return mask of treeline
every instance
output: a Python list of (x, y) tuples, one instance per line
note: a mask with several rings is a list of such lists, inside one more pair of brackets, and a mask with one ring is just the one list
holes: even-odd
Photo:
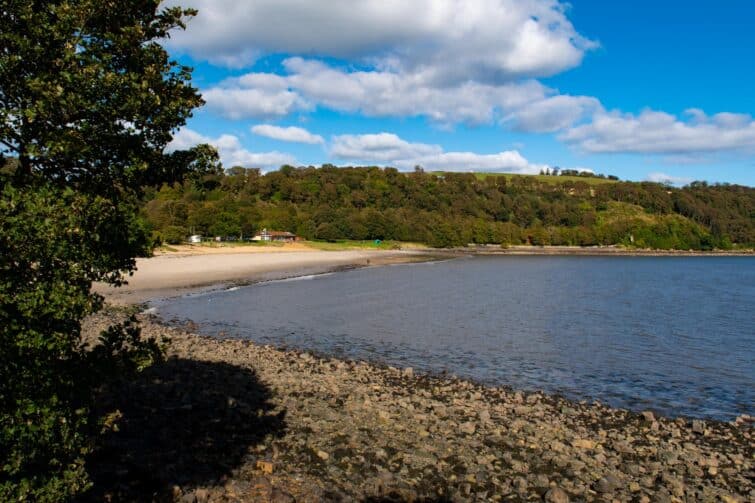
[(556, 167), (552, 169), (548, 168), (540, 171), (540, 176), (566, 176), (588, 178), (594, 178), (618, 181), (618, 177), (614, 175), (608, 175), (587, 171), (583, 171), (572, 169), (560, 169)]
[(420, 242), (437, 247), (461, 246), (469, 243), (486, 244), (578, 245), (582, 246), (622, 244), (628, 246), (662, 249), (728, 249), (734, 246), (752, 247), (755, 243), (755, 189), (734, 185), (708, 185), (701, 181), (680, 189), (655, 183), (613, 182), (590, 184), (577, 180), (543, 182), (532, 176), (479, 176), (469, 173), (430, 174), (418, 169), (407, 174), (392, 168), (364, 167), (340, 168), (326, 164), (320, 168), (283, 166), (280, 170), (263, 174), (257, 169), (234, 168), (149, 191), (142, 213), (156, 241), (177, 243), (194, 233), (210, 236), (249, 236), (262, 228), (291, 231), (308, 239), (333, 240), (385, 239)]

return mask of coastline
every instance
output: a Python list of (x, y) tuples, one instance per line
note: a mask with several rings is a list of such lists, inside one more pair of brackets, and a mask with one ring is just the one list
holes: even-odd
[(259, 249), (240, 247), (219, 250), (211, 248), (194, 252), (167, 253), (137, 260), (137, 270), (126, 285), (116, 288), (100, 284), (94, 284), (94, 291), (104, 296), (108, 303), (116, 305), (141, 304), (153, 299), (172, 297), (194, 292), (308, 275), (320, 274), (353, 268), (431, 260), (444, 255), (427, 251), (403, 250), (363, 250), (321, 251), (295, 248)]
[[(741, 417), (731, 423), (658, 417), (648, 411), (640, 414), (595, 403), (577, 402), (543, 393), (525, 393), (503, 387), (486, 386), (453, 377), (416, 375), (412, 369), (399, 369), (256, 344), (238, 339), (221, 339), (193, 334), (191, 325), (171, 328), (152, 316), (142, 315), (143, 335), (165, 341), (169, 360), (146, 371), (142, 380), (108, 391), (102, 407), (121, 412), (120, 432), (109, 435), (96, 460), (95, 498), (141, 500), (148, 494), (181, 501), (309, 501), (362, 499), (473, 501), (477, 500), (620, 501), (750, 500), (754, 497), (752, 418)], [(136, 304), (157, 296), (179, 295), (196, 289), (371, 265), (458, 256), (452, 253), (362, 251), (354, 252), (304, 252), (327, 255), (307, 263), (302, 254), (273, 252), (276, 257), (261, 260), (265, 252), (257, 252), (236, 263), (224, 252), (197, 256), (173, 254), (150, 259), (155, 266), (141, 268), (129, 294), (106, 297), (111, 304)], [(85, 330), (90, 337), (125, 313), (119, 307), (89, 321)], [(206, 271), (201, 286), (189, 272), (197, 264), (223, 264)], [(179, 284), (165, 285), (165, 275)], [(128, 472), (127, 485), (120, 479)], [(152, 447), (144, 447), (144, 435)]]
[[(411, 368), (400, 369), (259, 345), (239, 339), (222, 339), (194, 334), (187, 328), (165, 326), (155, 318), (141, 314), (143, 335), (167, 342), (168, 361), (148, 369), (136, 383), (123, 383), (102, 397), (103, 410), (118, 410), (122, 415), (117, 432), (110, 433), (96, 458), (94, 499), (141, 500), (148, 494), (181, 501), (336, 501), (361, 500), (528, 501), (747, 501), (752, 499), (753, 451), (752, 418), (742, 417), (730, 423), (658, 417), (651, 412), (636, 413), (595, 403), (577, 402), (555, 396), (480, 385), (450, 376), (416, 375)], [(93, 335), (124, 312), (115, 310), (89, 321), (85, 331)]]
[(249, 284), (257, 282), (333, 272), (345, 269), (422, 261), (428, 261), (466, 256), (574, 256), (691, 257), (755, 257), (753, 250), (725, 251), (642, 250), (617, 247), (529, 246), (511, 246), (507, 248), (490, 245), (443, 249), (415, 247), (394, 250), (352, 249), (332, 251), (317, 250), (297, 243), (276, 247), (227, 246), (223, 247), (191, 246), (179, 246), (173, 251), (156, 253), (153, 257), (137, 259), (137, 271), (128, 279), (128, 283), (118, 288), (95, 283), (94, 291), (103, 295), (109, 303), (116, 305), (140, 304), (152, 299), (172, 297), (202, 290)]
[(626, 256), (641, 257), (645, 256), (654, 257), (730, 257), (755, 256), (755, 250), (715, 250), (707, 251), (638, 249), (613, 246), (595, 246), (591, 247), (569, 246), (540, 246), (516, 245), (505, 248), (495, 245), (478, 245), (461, 248), (453, 248), (448, 250), (457, 253), (475, 255), (496, 255), (553, 256)]

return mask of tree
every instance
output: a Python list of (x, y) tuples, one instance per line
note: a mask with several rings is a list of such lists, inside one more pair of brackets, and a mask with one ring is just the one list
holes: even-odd
[(143, 186), (179, 181), (192, 170), (212, 169), (218, 155), (206, 147), (166, 154), (164, 150), (173, 134), (202, 102), (197, 90), (190, 85), (190, 69), (171, 61), (160, 43), (172, 29), (185, 27), (184, 20), (196, 12), (175, 7), (159, 10), (159, 1), (116, 2), (97, 0), (12, 0), (0, 6), (0, 166), (11, 158), (14, 168), (0, 172), (0, 446), (0, 501), (68, 499), (88, 487), (83, 458), (91, 449), (99, 418), (91, 417), (94, 389), (115, 371), (137, 370), (160, 356), (154, 341), (143, 341), (133, 323), (112, 327), (101, 335), (100, 344), (88, 351), (81, 346), (81, 319), (103, 307), (103, 299), (90, 291), (94, 280), (118, 286), (135, 267), (135, 257), (149, 250), (149, 236), (137, 215)]

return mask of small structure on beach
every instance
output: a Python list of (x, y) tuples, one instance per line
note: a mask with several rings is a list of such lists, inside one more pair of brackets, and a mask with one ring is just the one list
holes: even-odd
[(294, 234), (290, 232), (286, 231), (270, 231), (264, 228), (260, 233), (256, 234), (252, 239), (254, 241), (266, 241), (289, 242), (293, 242), (301, 239)]
[(195, 235), (190, 235), (188, 239), (188, 242), (194, 244), (201, 243), (202, 241), (202, 236), (197, 234), (193, 234)]

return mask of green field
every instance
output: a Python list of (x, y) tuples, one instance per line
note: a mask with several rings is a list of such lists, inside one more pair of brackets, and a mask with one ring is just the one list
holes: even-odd
[(372, 240), (339, 240), (334, 242), (320, 241), (299, 241), (304, 245), (310, 248), (327, 251), (347, 250), (358, 249), (370, 249), (391, 250), (415, 248), (423, 248), (425, 245), (414, 243), (401, 242), (392, 240), (376, 242)]
[[(509, 180), (516, 178), (523, 178), (534, 179), (542, 183), (546, 183), (555, 185), (570, 182), (582, 182), (591, 185), (596, 185), (608, 183), (616, 183), (616, 181), (602, 178), (590, 177), (568, 176), (533, 175), (526, 175), (503, 173), (472, 172), (473, 175), (481, 181), (489, 177), (503, 177)], [(430, 173), (439, 176), (444, 175), (449, 172), (438, 171)]]

